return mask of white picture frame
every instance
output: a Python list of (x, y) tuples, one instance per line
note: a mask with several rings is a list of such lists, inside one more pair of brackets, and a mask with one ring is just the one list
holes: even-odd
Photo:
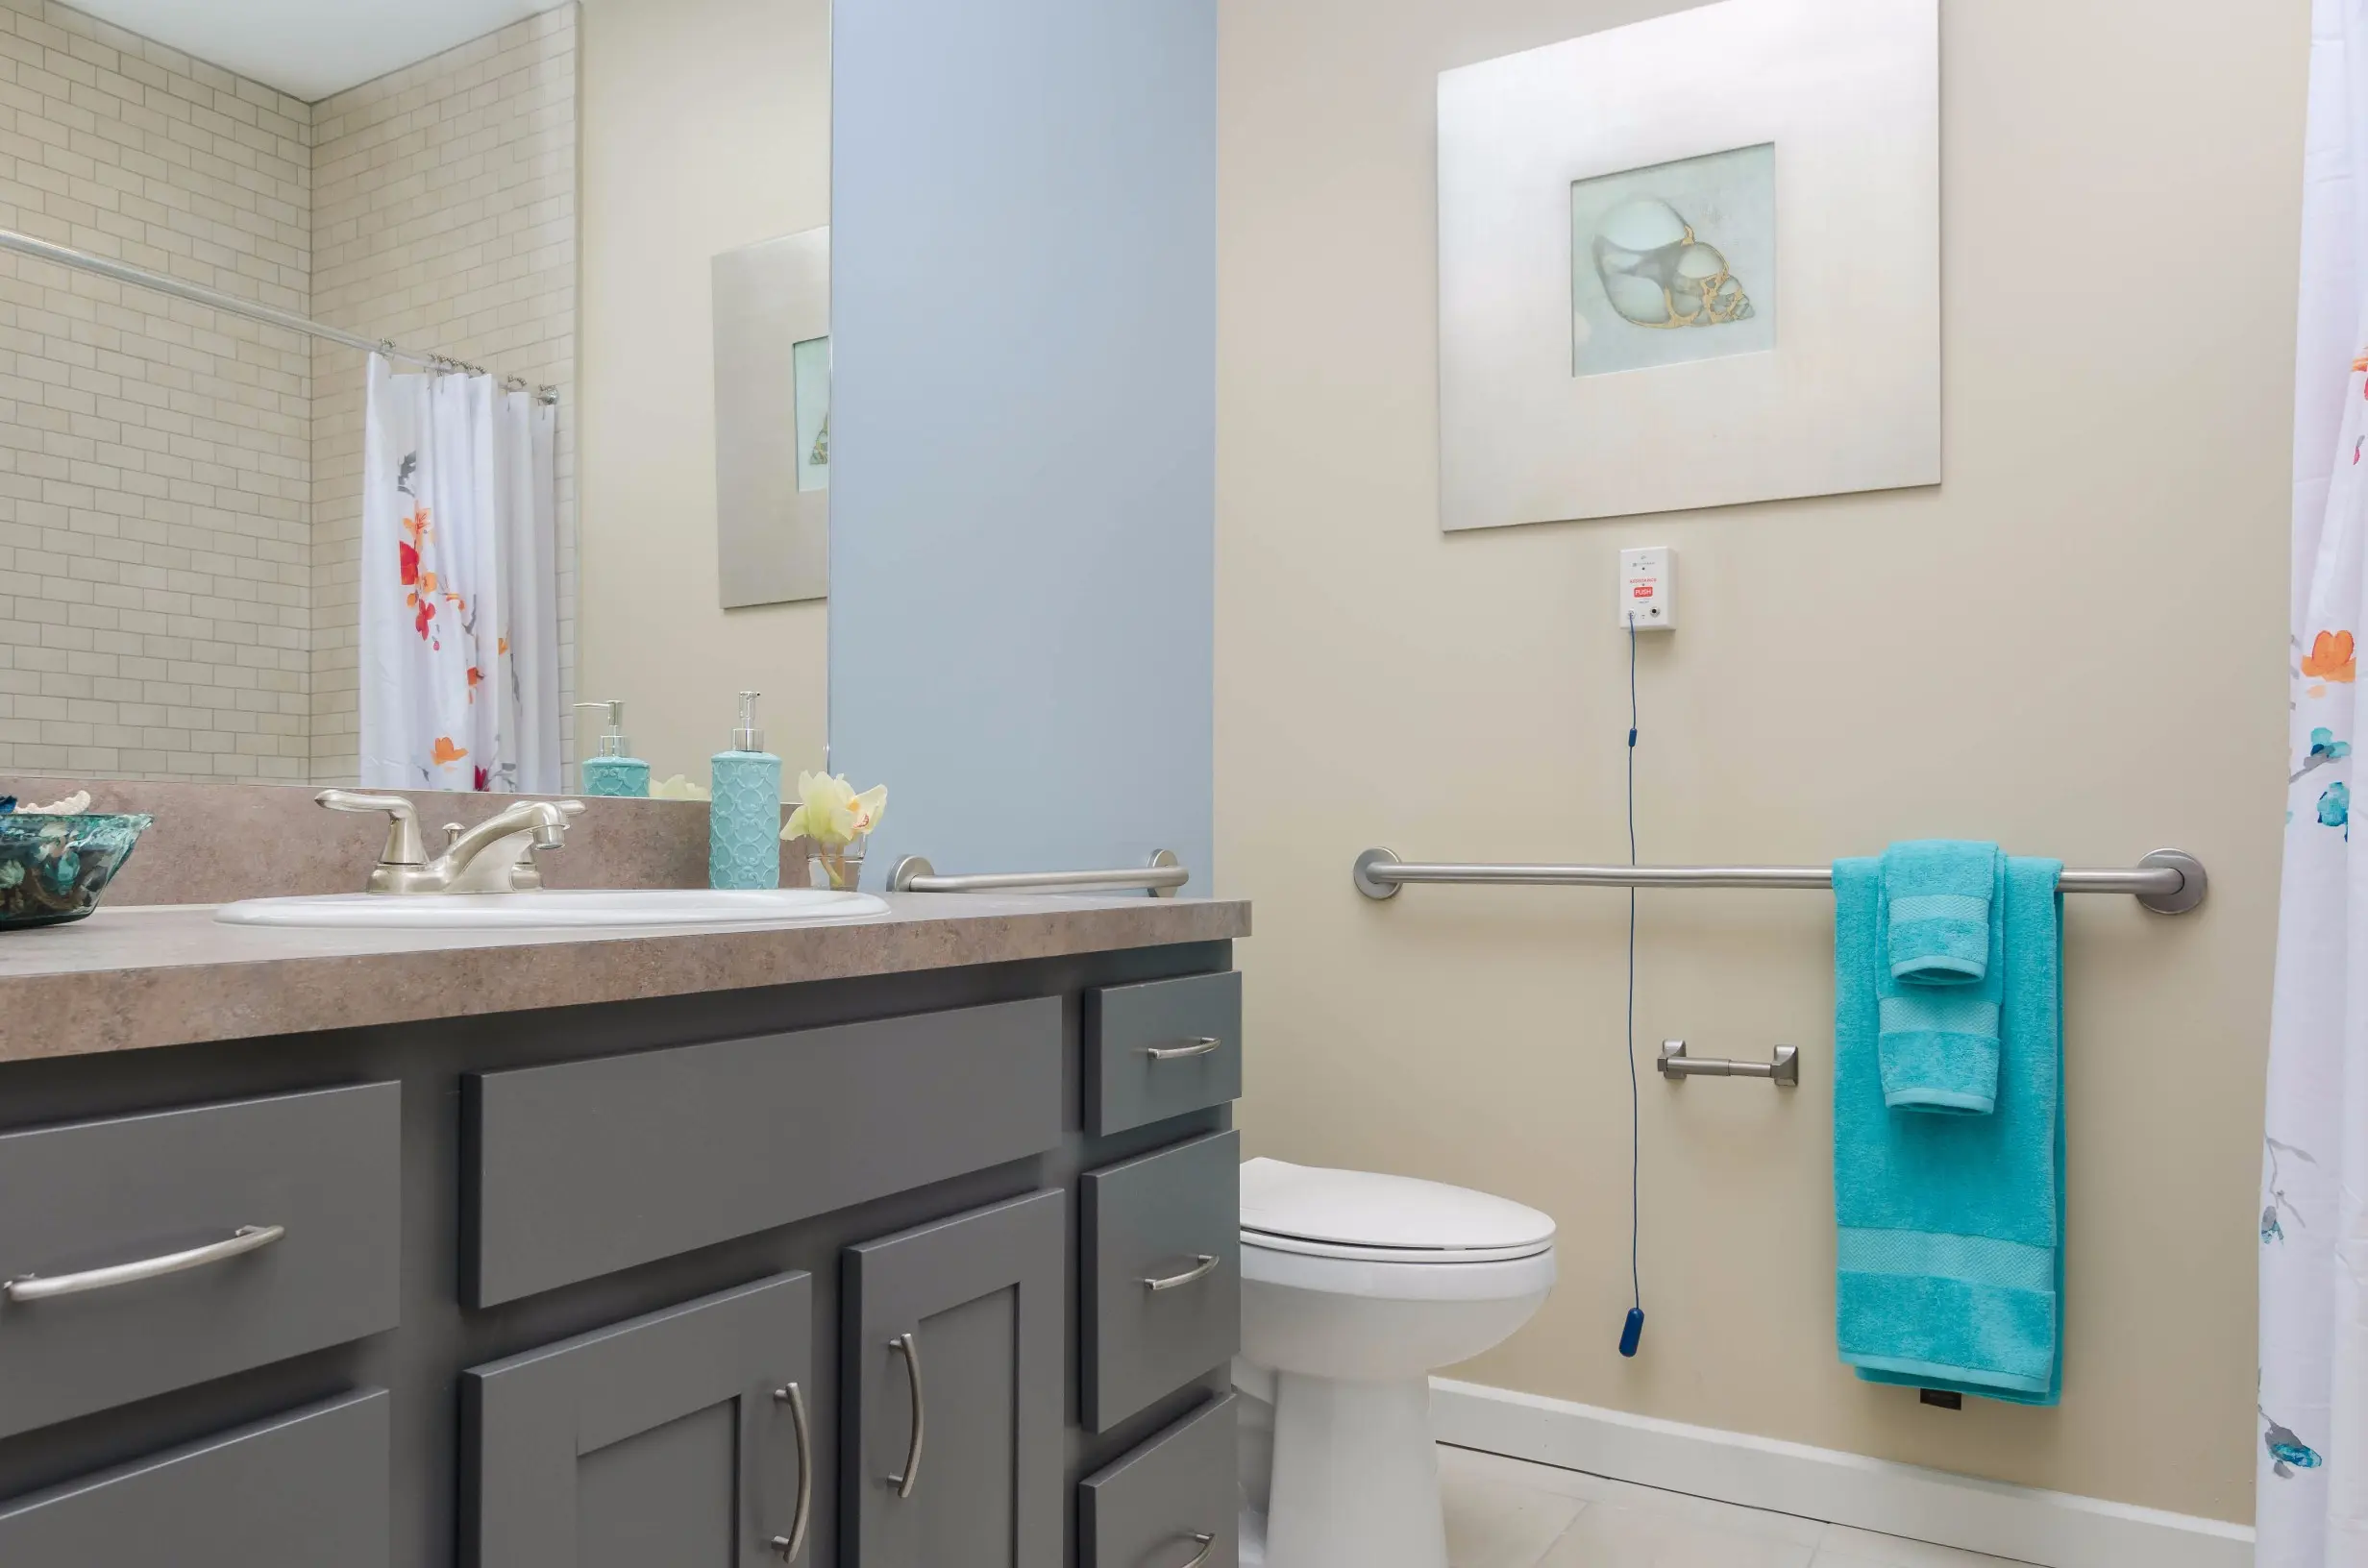
[[(1938, 0), (1728, 0), (1440, 74), (1438, 88), (1441, 526), (1451, 530), (1684, 510), (1786, 498), (1936, 484), (1941, 479), (1938, 58)], [(1609, 245), (1610, 260), (1594, 261), (1577, 230), (1647, 216), (1665, 226), (1675, 206), (1596, 201), (1597, 218), (1580, 209), (1611, 176), (1640, 177), (1634, 203), (1651, 201), (1650, 171), (1684, 164), (1696, 191), (1714, 155), (1737, 154), (1730, 179), (1766, 179), (1743, 150), (1772, 147), (1775, 287), (1768, 306), (1669, 331), (1612, 321), (1665, 351), (1681, 336), (1703, 355), (1634, 369), (1624, 351), (1586, 364), (1588, 269), (1652, 268)], [(1764, 191), (1728, 202), (1731, 227), (1764, 223)], [(1724, 253), (1685, 249), (1707, 269)], [(1739, 261), (1731, 291), (1756, 286)], [(1745, 352), (1710, 351), (1749, 337)]]

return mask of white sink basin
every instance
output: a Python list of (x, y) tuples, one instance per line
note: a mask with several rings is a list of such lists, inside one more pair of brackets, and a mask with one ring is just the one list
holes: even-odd
[(508, 929), (632, 926), (817, 925), (860, 920), (888, 913), (884, 900), (863, 893), (788, 888), (773, 890), (639, 890), (606, 891), (546, 890), (509, 894), (416, 895), (334, 894), (249, 899), (223, 906), (214, 919), (232, 924), (287, 927), (448, 929)]

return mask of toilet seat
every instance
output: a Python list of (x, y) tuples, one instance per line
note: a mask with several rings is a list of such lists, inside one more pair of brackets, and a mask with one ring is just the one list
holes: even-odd
[(1280, 1286), (1328, 1297), (1360, 1298), (1376, 1302), (1478, 1302), (1510, 1301), (1542, 1294), (1555, 1285), (1559, 1265), (1551, 1244), (1528, 1255), (1503, 1260), (1425, 1261), (1398, 1256), (1384, 1261), (1272, 1248), (1246, 1232), (1240, 1253), (1241, 1275), (1246, 1285)]
[(1483, 1301), (1514, 1299), (1550, 1288), (1555, 1279), (1554, 1220), (1534, 1209), (1491, 1195), (1416, 1178), (1304, 1166), (1261, 1157), (1242, 1165), (1242, 1266), (1244, 1279), (1331, 1295), (1404, 1301)]
[(1245, 1163), (1241, 1170), (1241, 1231), (1243, 1243), (1280, 1252), (1371, 1262), (1437, 1265), (1503, 1262), (1537, 1256), (1551, 1249), (1557, 1230), (1551, 1216), (1505, 1198), (1417, 1178), (1297, 1165), (1263, 1157)]
[(1471, 1263), (1515, 1261), (1549, 1251), (1553, 1244), (1552, 1237), (1515, 1246), (1489, 1248), (1462, 1247), (1398, 1247), (1363, 1245), (1316, 1239), (1257, 1230), (1245, 1225), (1240, 1233), (1243, 1245), (1310, 1257), (1387, 1263), (1450, 1266)]

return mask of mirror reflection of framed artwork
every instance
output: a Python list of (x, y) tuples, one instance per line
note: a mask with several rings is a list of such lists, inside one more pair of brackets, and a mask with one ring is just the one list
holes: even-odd
[(727, 608), (827, 598), (830, 362), (829, 315), (829, 230), (824, 227), (720, 253), (712, 261), (715, 381), (716, 480), (720, 603)]

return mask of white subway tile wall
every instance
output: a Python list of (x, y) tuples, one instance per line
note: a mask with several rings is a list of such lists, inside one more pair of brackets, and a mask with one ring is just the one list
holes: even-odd
[[(309, 346), (295, 335), (30, 259), (0, 257), (0, 765), (19, 771), (148, 777), (303, 779), (308, 768)], [(306, 105), (67, 9), (35, 0), (0, 0), (0, 224), (292, 310), (306, 309), (309, 270), (310, 110)]]
[[(362, 362), (355, 352), (66, 269), (0, 253), (0, 771), (153, 778), (351, 779), (356, 748), (355, 642)], [(560, 388), (561, 683), (572, 702), (575, 9), (567, 6), (312, 106), (47, 0), (0, 0), (0, 225)]]
[[(576, 161), (577, 10), (569, 4), (312, 105), (312, 315), (325, 323), (437, 351), (560, 390), (556, 440), (561, 704), (573, 703), (576, 589), (573, 394), (577, 276)], [(311, 777), (329, 783), (351, 781), (358, 755), (358, 634), (364, 362), (357, 353), (322, 343), (312, 353)]]

